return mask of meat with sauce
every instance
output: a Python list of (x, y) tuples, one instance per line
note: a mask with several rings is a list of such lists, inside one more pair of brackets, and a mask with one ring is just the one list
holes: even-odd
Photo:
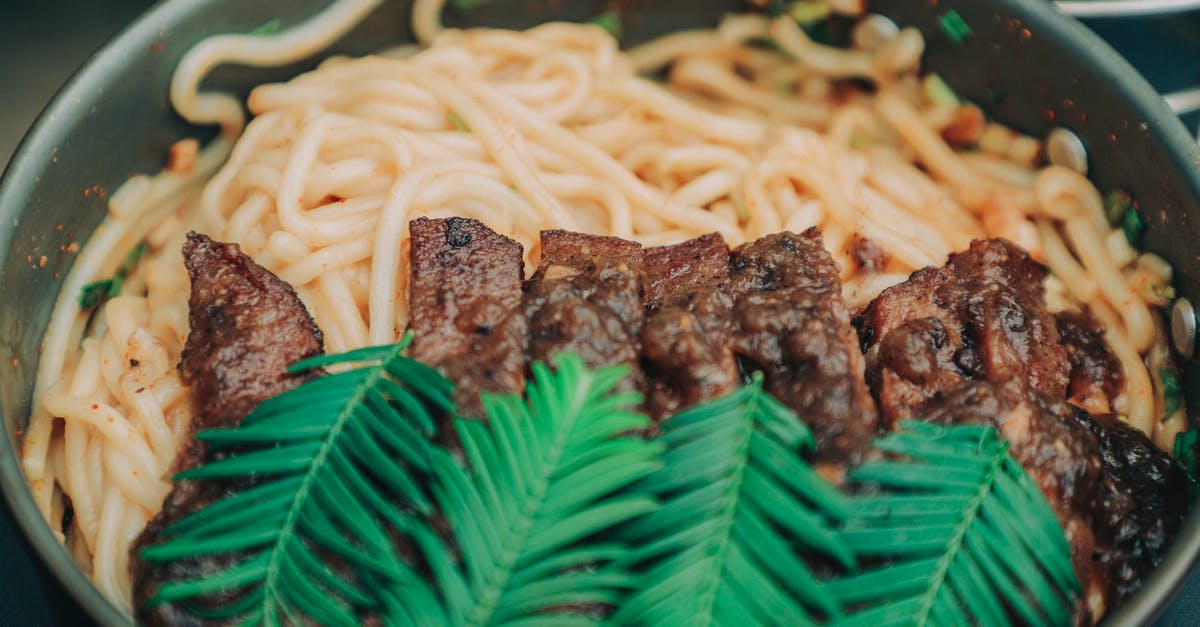
[(867, 378), (879, 402), (880, 411), (889, 425), (913, 414), (915, 409), (967, 378), (1003, 383), (1017, 378), (1054, 400), (1065, 397), (1070, 367), (1067, 349), (1061, 344), (1055, 320), (1045, 307), (1042, 284), (1048, 271), (1009, 241), (994, 239), (973, 242), (967, 251), (951, 254), (946, 266), (926, 268), (915, 272), (908, 281), (888, 289), (868, 305), (856, 322), (867, 361)]
[(1096, 436), (1101, 455), (1100, 489), (1093, 518), (1096, 540), (1095, 561), (1099, 576), (1096, 586), (1104, 592), (1108, 609), (1126, 600), (1162, 561), (1169, 542), (1181, 527), (1188, 510), (1191, 486), (1182, 469), (1168, 456), (1156, 447), (1143, 433), (1110, 414), (1090, 415), (1083, 411), (1075, 411), (1076, 419)]
[(1052, 506), (1071, 546), (1073, 563), (1085, 592), (1076, 619), (1084, 625), (1128, 596), (1160, 560), (1170, 536), (1177, 530), (1186, 507), (1186, 482), (1177, 466), (1139, 431), (1106, 414), (1093, 417), (1079, 407), (1107, 407), (1121, 386), (1119, 365), (1104, 345), (1101, 328), (1082, 314), (1061, 314), (1057, 319), (1047, 311), (1041, 288), (1047, 271), (1010, 243), (1001, 240), (975, 241), (968, 251), (951, 255), (945, 267), (919, 270), (907, 282), (884, 291), (856, 320), (867, 359), (867, 378), (889, 424), (912, 417), (950, 424), (987, 424), (995, 426), (1009, 442), (1012, 455), (1023, 466)]
[[(180, 366), (182, 380), (191, 387), (194, 410), (191, 431), (236, 425), (261, 402), (289, 390), (318, 375), (313, 372), (288, 374), (290, 364), (323, 353), (323, 336), (292, 287), (250, 259), (234, 244), (218, 243), (203, 235), (190, 233), (182, 251), (192, 286), (189, 301), (189, 332)], [(164, 582), (195, 578), (233, 564), (236, 556), (203, 557), (156, 564), (139, 559), (140, 550), (160, 540), (165, 527), (223, 497), (231, 485), (221, 481), (176, 481), (161, 510), (131, 547), (131, 568), (134, 584), (134, 605), (140, 625), (190, 625), (213, 624), (186, 608), (171, 602), (146, 609), (145, 604)], [(211, 459), (205, 444), (192, 437), (176, 459), (175, 473)], [(236, 598), (235, 592), (211, 596), (214, 606)], [(192, 602), (203, 607), (204, 599)]]
[(687, 407), (729, 392), (741, 382), (732, 348), (732, 300), (729, 290), (730, 250), (718, 234), (710, 234), (676, 245), (655, 247), (644, 250), (646, 318), (641, 334), (642, 360), (648, 379), (646, 406), (652, 418), (661, 419)]
[(526, 283), (522, 307), (528, 323), (528, 361), (548, 361), (561, 352), (574, 352), (590, 367), (609, 365), (626, 365), (631, 372), (618, 386), (625, 391), (644, 390), (644, 376), (639, 367), (641, 344), (639, 337), (645, 316), (643, 302), (645, 276), (643, 268), (642, 249), (639, 244), (617, 238), (555, 230), (543, 232), (541, 236), (541, 260), (538, 270)]
[(729, 287), (733, 300), (734, 350), (745, 371), (760, 370), (765, 376), (765, 389), (800, 415), (813, 430), (817, 443), (817, 461), (853, 464), (870, 445), (878, 429), (878, 412), (864, 379), (864, 360), (842, 296), (838, 268), (824, 247), (820, 233), (814, 227), (801, 234), (783, 233), (766, 236), (741, 248), (734, 256)]
[(1064, 312), (1056, 315), (1056, 323), (1060, 338), (1067, 351), (1070, 366), (1068, 390), (1068, 397), (1071, 402), (1094, 414), (1112, 413), (1114, 401), (1120, 393), (1124, 382), (1124, 375), (1120, 362), (1109, 349), (1105, 341), (1104, 330), (1097, 321), (1085, 312)]
[(410, 223), (411, 245), (410, 322), (414, 335), (411, 357), (436, 368), (456, 384), (454, 402), (464, 416), (483, 417), (480, 393), (519, 393), (524, 387), (526, 336), (526, 320), (520, 308), (524, 267), (522, 246), (516, 242), (496, 233), (476, 220), (461, 218), (434, 219), (418, 218)]

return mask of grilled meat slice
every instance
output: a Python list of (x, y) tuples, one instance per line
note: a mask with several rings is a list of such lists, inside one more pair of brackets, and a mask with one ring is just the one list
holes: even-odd
[[(297, 361), (323, 353), (323, 336), (292, 287), (241, 253), (237, 245), (218, 243), (205, 236), (191, 232), (182, 250), (191, 282), (189, 305), (190, 330), (180, 366), (183, 381), (191, 386), (195, 417), (190, 430), (234, 426), (261, 402), (300, 385), (317, 373), (288, 374), (287, 368)], [(176, 481), (160, 512), (133, 544), (131, 566), (134, 583), (134, 607), (139, 624), (164, 625), (211, 624), (190, 611), (170, 602), (147, 610), (144, 606), (164, 582), (195, 578), (231, 564), (236, 558), (227, 556), (180, 560), (156, 565), (137, 558), (142, 548), (156, 542), (168, 525), (223, 497), (229, 485), (216, 481)], [(209, 459), (204, 443), (191, 439), (176, 460), (175, 471), (182, 471)], [(212, 596), (214, 603), (225, 602), (238, 596), (234, 593)]]
[(410, 285), (411, 327), (415, 334), (411, 351), (413, 357), (438, 369), (455, 383), (455, 400), (460, 412), (466, 416), (483, 417), (480, 392), (520, 392), (524, 385), (526, 338), (526, 320), (519, 306), (522, 298), (523, 250), (520, 244), (493, 231), (476, 220), (461, 218), (434, 219), (418, 218), (410, 223), (411, 243), (411, 278)]
[(739, 249), (733, 259), (729, 291), (733, 299), (734, 350), (744, 370), (764, 372), (766, 390), (799, 414), (813, 429), (817, 442), (817, 461), (853, 464), (876, 436), (879, 416), (864, 379), (864, 362), (848, 312), (842, 300), (838, 268), (823, 245), (819, 231), (813, 227), (802, 234), (782, 233), (766, 236)]
[(1181, 527), (1188, 510), (1190, 485), (1182, 469), (1168, 456), (1156, 447), (1143, 433), (1110, 414), (1091, 416), (1082, 411), (1075, 411), (1076, 419), (1096, 436), (1101, 454), (1100, 490), (1092, 520), (1096, 538), (1095, 569), (1098, 573), (1096, 586), (1103, 591), (1108, 609), (1126, 600), (1162, 560), (1170, 541)]
[(1015, 246), (1003, 239), (974, 241), (968, 250), (951, 255), (945, 267), (919, 269), (908, 281), (888, 289), (873, 301), (856, 321), (867, 360), (867, 377), (888, 425), (914, 414), (916, 408), (967, 378), (999, 383), (1022, 380), (1052, 399), (1065, 398), (1070, 367), (1067, 349), (1061, 344), (1055, 321), (1046, 309), (1041, 286), (1048, 271)]
[(728, 290), (730, 261), (730, 250), (718, 234), (709, 234), (680, 244), (646, 249), (643, 254), (646, 277), (646, 318), (641, 333), (642, 361), (648, 377), (646, 406), (651, 417), (657, 420), (667, 417), (685, 408), (731, 391), (741, 382), (732, 348), (732, 299)]
[(1120, 394), (1124, 381), (1124, 373), (1119, 361), (1110, 351), (1104, 339), (1104, 329), (1086, 312), (1064, 312), (1056, 315), (1056, 323), (1060, 338), (1067, 351), (1070, 366), (1068, 396), (1071, 402), (1094, 414), (1113, 413), (1113, 400)]
[(620, 385), (623, 390), (643, 390), (644, 377), (638, 365), (641, 346), (639, 338), (644, 318), (643, 296), (645, 276), (643, 269), (641, 245), (617, 238), (555, 230), (543, 232), (541, 238), (541, 262), (536, 273), (526, 282), (522, 307), (529, 324), (528, 361), (548, 361), (560, 352), (575, 352), (590, 367), (623, 363), (633, 369)]

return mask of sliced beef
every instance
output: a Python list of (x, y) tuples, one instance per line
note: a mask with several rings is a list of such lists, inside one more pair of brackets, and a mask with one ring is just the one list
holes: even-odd
[(802, 234), (782, 233), (766, 236), (738, 250), (733, 259), (729, 289), (734, 302), (734, 350), (744, 370), (764, 372), (766, 389), (795, 412), (813, 429), (817, 442), (817, 461), (852, 464), (869, 446), (878, 429), (878, 415), (864, 378), (864, 361), (842, 297), (838, 269), (823, 245), (820, 232), (811, 228)]
[(639, 338), (644, 318), (643, 296), (645, 280), (641, 245), (617, 238), (555, 230), (543, 232), (541, 238), (541, 261), (537, 272), (527, 281), (522, 305), (529, 324), (529, 361), (548, 361), (561, 352), (573, 352), (579, 355), (589, 367), (618, 364), (628, 365), (632, 372), (619, 384), (623, 390), (643, 390), (644, 377), (638, 365), (641, 344)]
[(651, 417), (657, 420), (671, 415), (684, 408), (724, 394), (741, 383), (732, 348), (732, 300), (729, 291), (730, 250), (718, 234), (710, 234), (680, 244), (646, 249), (643, 254), (646, 279), (645, 297), (647, 314), (641, 334), (643, 364), (648, 378), (646, 403)]
[(1052, 399), (1065, 398), (1070, 367), (1067, 349), (1061, 344), (1055, 320), (1045, 308), (1042, 285), (1048, 271), (1013, 244), (1003, 239), (974, 241), (968, 250), (951, 255), (945, 267), (919, 269), (908, 281), (888, 289), (875, 299), (856, 320), (867, 361), (867, 377), (888, 425), (913, 414), (918, 407), (967, 378), (999, 383), (1019, 379)]
[[(261, 402), (300, 385), (317, 373), (288, 374), (287, 368), (297, 361), (323, 353), (323, 336), (292, 287), (241, 253), (237, 245), (218, 243), (205, 236), (190, 233), (182, 251), (191, 282), (189, 305), (190, 330), (180, 366), (182, 378), (192, 389), (194, 414), (191, 431), (235, 425)], [(178, 604), (164, 604), (148, 610), (143, 606), (164, 582), (194, 578), (232, 564), (236, 557), (224, 556), (152, 564), (137, 557), (143, 548), (158, 541), (166, 526), (222, 497), (231, 486), (221, 481), (176, 481), (161, 510), (133, 545), (131, 567), (134, 583), (134, 607), (139, 624), (164, 625), (188, 625), (211, 624)], [(210, 456), (204, 443), (192, 439), (176, 460), (176, 473), (207, 460)], [(229, 601), (236, 593), (212, 596), (214, 602)]]
[(1114, 411), (1113, 400), (1120, 394), (1124, 381), (1124, 375), (1120, 362), (1109, 349), (1104, 337), (1104, 331), (1097, 321), (1085, 312), (1064, 312), (1056, 315), (1056, 324), (1062, 343), (1066, 349), (1070, 366), (1069, 376), (1068, 397), (1071, 402), (1094, 414), (1110, 413)]
[(411, 357), (437, 368), (456, 384), (455, 400), (460, 412), (465, 416), (482, 417), (481, 392), (520, 392), (524, 387), (526, 320), (520, 308), (524, 268), (522, 246), (516, 242), (496, 233), (476, 220), (461, 218), (435, 219), (420, 218), (410, 223), (411, 245), (411, 276), (410, 289), (411, 325), (414, 335)]
[(1184, 473), (1174, 461), (1154, 445), (1143, 433), (1110, 414), (1092, 416), (1077, 410), (1076, 416), (1080, 423), (1096, 436), (1101, 454), (1100, 488), (1093, 520), (1096, 538), (1095, 565), (1102, 578), (1098, 581), (1107, 598), (1106, 607), (1110, 609), (1128, 598), (1163, 559), (1168, 544), (1182, 525), (1189, 506), (1190, 485)]

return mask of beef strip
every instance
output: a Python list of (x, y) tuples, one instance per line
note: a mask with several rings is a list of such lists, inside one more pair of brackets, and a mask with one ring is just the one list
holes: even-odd
[(1083, 411), (1075, 411), (1076, 419), (1097, 438), (1101, 454), (1100, 490), (1092, 520), (1096, 538), (1095, 566), (1099, 573), (1099, 584), (1107, 600), (1106, 607), (1111, 608), (1122, 602), (1140, 587), (1143, 581), (1161, 562), (1170, 541), (1181, 527), (1189, 506), (1190, 484), (1182, 469), (1168, 456), (1156, 447), (1143, 433), (1110, 414), (1091, 416)]
[(645, 279), (641, 245), (617, 238), (553, 230), (541, 234), (541, 262), (536, 273), (526, 283), (522, 307), (529, 324), (529, 361), (548, 361), (560, 352), (575, 352), (590, 367), (624, 364), (632, 369), (618, 387), (627, 391), (644, 389), (644, 376), (638, 366), (641, 347), (639, 337), (644, 318), (643, 297)]
[[(318, 373), (289, 374), (286, 369), (297, 361), (323, 353), (323, 336), (292, 287), (241, 253), (237, 245), (218, 243), (203, 235), (190, 233), (182, 251), (191, 282), (189, 305), (190, 330), (180, 365), (182, 380), (191, 387), (195, 414), (190, 431), (235, 425), (259, 403), (302, 384)], [(139, 624), (164, 625), (189, 625), (212, 624), (177, 604), (169, 603), (148, 609), (143, 606), (164, 582), (193, 578), (233, 564), (237, 557), (225, 556), (180, 560), (158, 565), (139, 559), (140, 550), (159, 541), (166, 526), (223, 497), (232, 485), (218, 481), (176, 481), (161, 510), (132, 546), (131, 570), (134, 583), (134, 607)], [(210, 457), (205, 445), (191, 437), (175, 462), (174, 473), (197, 465)], [(211, 603), (219, 604), (236, 598), (236, 592), (210, 596)]]
[(524, 387), (526, 320), (520, 308), (524, 268), (522, 247), (519, 243), (496, 233), (476, 220), (460, 218), (436, 219), (419, 218), (410, 223), (411, 243), (411, 280), (410, 284), (411, 326), (415, 334), (410, 356), (436, 368), (456, 384), (454, 401), (464, 416), (483, 417), (480, 392), (520, 392)]
[(761, 370), (765, 376), (765, 389), (800, 415), (813, 430), (817, 441), (816, 461), (853, 464), (869, 446), (878, 429), (878, 414), (864, 379), (864, 361), (842, 297), (838, 268), (824, 247), (820, 233), (814, 227), (801, 234), (783, 233), (766, 236), (738, 250), (734, 257), (729, 288), (734, 301), (734, 350), (745, 370)]
[(888, 425), (912, 415), (916, 408), (967, 378), (1001, 383), (1018, 378), (1054, 400), (1066, 396), (1069, 366), (1067, 349), (1060, 343), (1056, 323), (1045, 307), (1041, 285), (1048, 271), (1016, 246), (1002, 239), (975, 241), (967, 251), (952, 254), (944, 267), (919, 269), (906, 282), (883, 291), (856, 320), (867, 362), (867, 377)]
[(735, 388), (741, 381), (732, 350), (732, 299), (727, 288), (729, 280), (730, 250), (718, 234), (709, 234), (680, 244), (646, 249), (643, 254), (646, 277), (646, 319), (641, 333), (642, 362), (648, 377), (646, 406), (652, 418), (659, 420), (690, 406), (721, 395)]
[(1104, 330), (1087, 312), (1064, 312), (1056, 315), (1056, 324), (1062, 342), (1067, 351), (1070, 366), (1068, 396), (1071, 402), (1094, 414), (1113, 413), (1113, 400), (1120, 394), (1124, 381), (1124, 375), (1120, 362), (1110, 351), (1104, 339)]

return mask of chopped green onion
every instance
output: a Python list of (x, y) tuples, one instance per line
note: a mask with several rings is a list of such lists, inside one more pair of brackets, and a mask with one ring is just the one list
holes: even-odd
[(252, 36), (267, 36), (275, 34), (282, 30), (282, 21), (277, 17), (270, 19), (253, 29), (248, 34)]
[(833, 11), (826, 0), (799, 0), (792, 3), (788, 10), (788, 14), (800, 25), (804, 27), (809, 27), (820, 21), (827, 19)]
[(936, 73), (930, 73), (923, 78), (922, 82), (923, 90), (926, 97), (930, 102), (943, 105), (950, 107), (957, 107), (961, 105), (961, 102), (951, 87)]
[(146, 242), (140, 242), (126, 256), (112, 278), (95, 281), (86, 285), (82, 288), (78, 300), (81, 312), (91, 312), (86, 320), (81, 340), (87, 337), (98, 308), (108, 300), (117, 297), (121, 292), (124, 281), (133, 271), (139, 261), (146, 253), (148, 249)]
[(609, 10), (588, 21), (587, 23), (600, 27), (615, 38), (620, 38), (622, 30), (622, 23), (621, 14), (616, 10)]
[(961, 45), (972, 32), (970, 27), (956, 10), (951, 10), (942, 14), (939, 19), (939, 24), (941, 29), (954, 44)]
[(1162, 384), (1163, 402), (1163, 415), (1162, 419), (1164, 422), (1173, 416), (1180, 409), (1181, 405), (1183, 389), (1178, 370), (1173, 367), (1168, 366), (1159, 369), (1159, 376)]
[(461, 132), (470, 132), (470, 125), (455, 111), (451, 111), (447, 113), (447, 119), (455, 128), (457, 130)]
[(1105, 214), (1110, 224), (1115, 226), (1120, 224), (1126, 213), (1133, 206), (1131, 197), (1125, 190), (1117, 189), (1109, 193), (1104, 200), (1104, 204)]
[(859, 149), (868, 146), (872, 143), (870, 138), (867, 136), (857, 132), (852, 132), (849, 138), (849, 146), (853, 149)]
[(82, 289), (78, 299), (81, 310), (87, 310), (97, 306), (103, 302), (119, 293), (120, 286), (120, 282), (115, 279), (104, 279), (87, 284)]
[(1134, 208), (1130, 206), (1125, 211), (1122, 222), (1122, 227), (1130, 244), (1136, 246), (1145, 228), (1144, 224)]

